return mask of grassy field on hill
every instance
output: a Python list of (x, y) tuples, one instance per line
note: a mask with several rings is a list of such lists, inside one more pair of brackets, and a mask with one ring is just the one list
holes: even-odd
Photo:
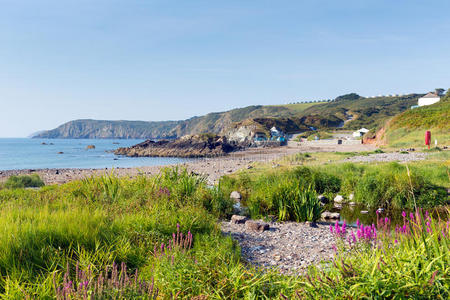
[(450, 94), (449, 94), (439, 102), (435, 104), (421, 107), (409, 110), (393, 118), (388, 124), (383, 138), (388, 145), (392, 147), (417, 147), (424, 146), (425, 133), (426, 129), (431, 131), (432, 139), (432, 143), (433, 147), (435, 138), (438, 142), (438, 146), (450, 145)]
[(343, 120), (345, 120), (351, 117), (354, 119), (344, 125), (343, 129), (358, 129), (362, 127), (373, 129), (382, 127), (388, 119), (410, 108), (410, 106), (417, 104), (417, 99), (422, 95), (414, 94), (390, 97), (388, 96), (371, 98), (360, 98), (356, 99), (353, 97), (346, 98), (345, 96), (340, 100), (327, 103), (323, 103), (306, 109), (301, 113), (302, 115), (315, 114), (319, 114), (325, 117), (330, 115), (338, 117)]

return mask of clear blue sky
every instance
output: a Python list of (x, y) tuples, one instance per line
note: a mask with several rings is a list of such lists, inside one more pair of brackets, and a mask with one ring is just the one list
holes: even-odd
[(64, 122), (77, 118), (151, 120), (183, 119), (197, 115), (255, 104), (275, 104), (307, 99), (331, 98), (351, 91), (366, 95), (428, 91), (438, 87), (448, 88), (450, 84), (450, 1), (379, 0), (369, 1), (281, 1), (228, 1), (73, 0), (0, 0), (0, 137), (21, 137), (38, 130), (54, 128)]

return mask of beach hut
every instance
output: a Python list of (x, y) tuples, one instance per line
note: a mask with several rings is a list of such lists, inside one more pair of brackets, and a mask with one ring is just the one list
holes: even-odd
[(369, 130), (365, 128), (362, 128), (352, 133), (353, 137), (362, 137), (365, 133), (369, 132)]

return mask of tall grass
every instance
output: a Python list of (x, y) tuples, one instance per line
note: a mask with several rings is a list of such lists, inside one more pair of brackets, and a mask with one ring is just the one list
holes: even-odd
[[(132, 179), (95, 177), (58, 186), (47, 186), (38, 190), (12, 189), (0, 189), (0, 293), (2, 298), (13, 299), (39, 298), (44, 299), (64, 298), (79, 299), (84, 297), (94, 299), (151, 299), (157, 294), (158, 299), (253, 299), (306, 298), (319, 299), (396, 298), (448, 298), (449, 277), (448, 220), (432, 220), (425, 217), (415, 233), (401, 233), (380, 223), (377, 240), (362, 240), (349, 246), (345, 235), (334, 263), (326, 263), (320, 267), (311, 267), (307, 274), (299, 276), (282, 275), (275, 270), (260, 270), (240, 260), (240, 247), (230, 238), (222, 235), (217, 224), (218, 217), (226, 215), (232, 204), (225, 198), (227, 185), (209, 188), (201, 178), (182, 170), (167, 170), (158, 176)], [(317, 215), (317, 189), (330, 191), (334, 185), (313, 185), (294, 176), (304, 171), (283, 177), (276, 173), (266, 177), (248, 179), (258, 184), (258, 197), (264, 197), (263, 190), (273, 197), (262, 198), (259, 213), (274, 211), (286, 206), (286, 218), (297, 220), (314, 220)], [(253, 185), (244, 185), (252, 190)], [(408, 220), (411, 229), (415, 226)]]

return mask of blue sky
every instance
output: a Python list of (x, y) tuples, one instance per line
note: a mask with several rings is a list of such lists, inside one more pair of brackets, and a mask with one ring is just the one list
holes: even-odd
[(77, 118), (151, 120), (185, 119), (197, 115), (255, 104), (276, 104), (308, 99), (333, 98), (344, 93), (355, 92), (365, 96), (394, 93), (425, 92), (437, 87), (450, 88), (450, 1), (363, 1), (261, 1), (222, 1), (78, 0), (74, 1), (62, 0), (0, 0), (0, 137), (22, 137), (38, 130), (54, 128), (64, 122)]

